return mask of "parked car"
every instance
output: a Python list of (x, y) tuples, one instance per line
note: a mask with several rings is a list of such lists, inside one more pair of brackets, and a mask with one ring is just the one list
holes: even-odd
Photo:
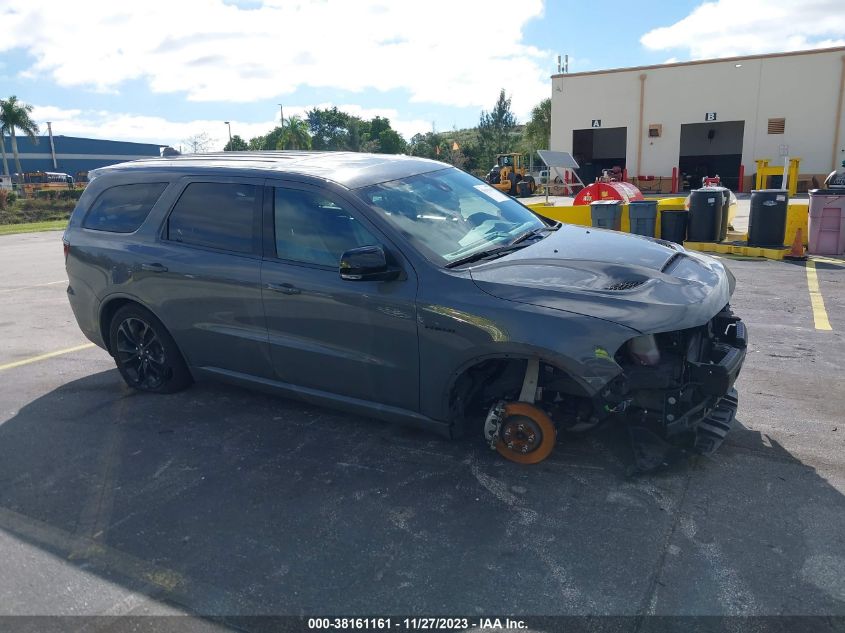
[(474, 433), (512, 461), (535, 464), (554, 448), (557, 429), (579, 433), (616, 419), (630, 426), (640, 468), (656, 467), (674, 445), (712, 452), (729, 430), (738, 404), (733, 386), (745, 357), (746, 329), (728, 306), (736, 281), (722, 262), (660, 240), (552, 222), (470, 175), (439, 162), (410, 157), (348, 153), (272, 152), (174, 156), (136, 161), (95, 170), (64, 235), (69, 300), (83, 334), (112, 355), (126, 384), (141, 391), (167, 393), (186, 388), (194, 379), (213, 378), (266, 389), (362, 414), (415, 425), (450, 436)]

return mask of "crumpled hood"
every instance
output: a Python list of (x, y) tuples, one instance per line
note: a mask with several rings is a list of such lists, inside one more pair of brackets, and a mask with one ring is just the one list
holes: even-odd
[(735, 284), (733, 275), (716, 259), (688, 251), (678, 245), (649, 238), (600, 229), (564, 224), (560, 229), (542, 240), (497, 260), (471, 268), (470, 273), (474, 282), (482, 291), (502, 299), (587, 315), (618, 323), (645, 333), (677, 330), (704, 324), (728, 303)]

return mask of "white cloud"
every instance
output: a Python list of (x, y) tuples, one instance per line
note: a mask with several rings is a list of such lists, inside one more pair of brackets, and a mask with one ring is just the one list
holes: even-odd
[(5, 0), (0, 15), (3, 31), (0, 52), (21, 48), (36, 59), (32, 66), (19, 71), (27, 77), (50, 79), (63, 86), (114, 92), (127, 80), (144, 80), (155, 93), (183, 93), (192, 101), (255, 102), (293, 93), (300, 86), (351, 91), (376, 90), (406, 90), (412, 102), (491, 108), (502, 86), (513, 96), (513, 110), (524, 117), (533, 105), (548, 95), (553, 56), (523, 42), (522, 31), (526, 22), (543, 14), (543, 0), (492, 0), (483, 3), (434, 0), (413, 3), (372, 0), (267, 0), (256, 9), (242, 9), (219, 0), (147, 0), (129, 5), (111, 0), (84, 1), (73, 10), (57, 10), (55, 0)]
[(643, 35), (640, 41), (649, 50), (686, 49), (692, 59), (701, 59), (829, 47), (845, 45), (845, 11), (841, 0), (814, 0), (803, 2), (791, 0), (719, 0), (701, 4), (688, 16), (672, 25), (654, 29)]
[[(172, 121), (162, 117), (103, 111), (67, 109), (49, 105), (43, 106), (35, 105), (33, 111), (33, 117), (46, 133), (45, 121), (51, 121), (54, 135), (74, 136), (153, 143), (178, 147), (189, 137), (202, 133), (208, 134), (212, 141), (211, 149), (221, 150), (228, 140), (228, 127), (220, 120), (199, 119), (187, 121)], [(392, 126), (408, 140), (413, 134), (430, 129), (430, 122), (419, 120), (403, 120), (396, 109), (367, 109), (355, 104), (338, 105), (341, 111), (368, 119), (378, 116), (389, 118)], [(247, 140), (253, 137), (265, 134), (280, 123), (277, 118), (256, 122), (230, 120), (233, 135), (238, 135)], [(306, 112), (314, 107), (325, 108), (334, 105), (328, 102), (314, 105), (298, 106), (285, 106), (285, 116), (304, 116)]]

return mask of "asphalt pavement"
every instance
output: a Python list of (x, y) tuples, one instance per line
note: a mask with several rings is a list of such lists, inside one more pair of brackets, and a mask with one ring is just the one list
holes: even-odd
[[(497, 614), (546, 615), (845, 615), (845, 263), (817, 261), (816, 271), (831, 330), (816, 330), (804, 263), (725, 259), (739, 281), (733, 304), (750, 329), (750, 350), (738, 386), (740, 401), (737, 426), (714, 457), (692, 459), (659, 474), (628, 477), (629, 449), (624, 434), (615, 427), (583, 440), (562, 439), (550, 459), (530, 468), (507, 462), (479, 443), (449, 441), (421, 432), (280, 398), (215, 384), (199, 384), (182, 393), (164, 396), (137, 394), (125, 387), (106, 352), (86, 345), (67, 304), (60, 232), (0, 237), (0, 611), (0, 615), (107, 615), (179, 613), (228, 618), (253, 615)], [(842, 620), (824, 620), (819, 630), (833, 630)]]

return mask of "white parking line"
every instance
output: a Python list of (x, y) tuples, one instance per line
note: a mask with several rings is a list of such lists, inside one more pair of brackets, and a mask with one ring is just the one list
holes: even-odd
[(29, 286), (5, 289), (0, 289), (0, 293), (6, 293), (13, 292), (35, 288), (54, 285), (60, 284), (67, 283), (67, 280), (60, 280), (58, 281), (46, 282), (46, 283), (30, 285)]

